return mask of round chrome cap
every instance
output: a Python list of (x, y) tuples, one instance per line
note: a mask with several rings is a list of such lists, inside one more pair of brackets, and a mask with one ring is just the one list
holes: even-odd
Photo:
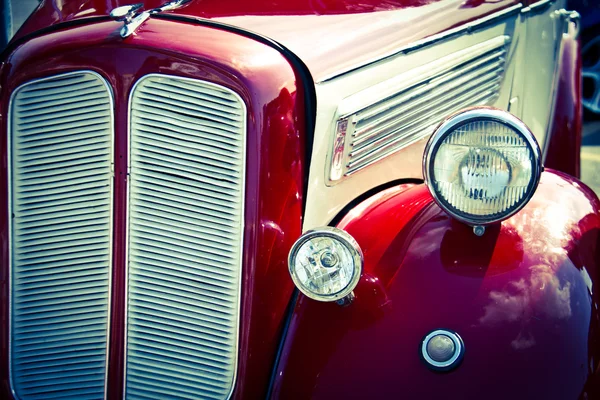
[(458, 366), (461, 361), (464, 354), (464, 343), (458, 334), (449, 330), (439, 329), (428, 334), (424, 339), (421, 345), (421, 355), (427, 366), (431, 369), (437, 371), (449, 371)]

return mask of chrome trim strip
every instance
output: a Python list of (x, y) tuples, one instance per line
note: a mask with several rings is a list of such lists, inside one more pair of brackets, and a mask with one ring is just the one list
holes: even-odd
[(345, 168), (344, 166), (346, 141), (346, 137), (349, 123), (348, 118), (340, 118), (336, 125), (336, 131), (334, 139), (333, 150), (331, 158), (331, 165), (329, 175), (329, 181), (337, 181), (343, 177)]
[[(129, 96), (127, 114), (128, 114), (127, 127), (128, 150), (127, 171), (129, 177), (131, 173), (131, 109), (133, 96), (138, 85), (145, 79), (153, 76), (174, 78), (194, 82), (201, 82), (208, 85), (227, 90), (237, 97), (246, 117), (243, 122), (243, 130), (244, 134), (242, 152), (243, 158), (241, 176), (242, 185), (240, 189), (242, 194), (241, 211), (240, 246), (240, 282), (238, 286), (237, 319), (237, 328), (234, 333), (235, 335), (235, 351), (234, 349), (235, 358), (231, 388), (226, 400), (231, 398), (235, 389), (237, 380), (237, 370), (239, 362), (239, 347), (241, 323), (241, 302), (244, 273), (243, 267), (244, 261), (243, 255), (244, 251), (244, 236), (246, 227), (245, 202), (246, 187), (247, 137), (248, 118), (247, 105), (238, 93), (226, 87), (207, 81), (173, 75), (156, 73), (152, 73), (141, 77), (135, 82), (130, 91)], [(131, 180), (128, 179), (126, 191), (126, 200), (125, 215), (126, 221), (125, 270), (124, 325), (123, 338), (124, 342), (123, 357), (123, 373), (122, 398), (126, 400), (127, 358), (128, 307), (129, 267), (129, 246), (130, 218), (129, 214), (130, 202), (130, 190)]]
[(377, 58), (332, 74), (325, 76), (315, 83), (323, 83), (372, 65), (400, 55), (407, 54), (411, 52), (457, 36), (465, 32), (469, 34), (487, 25), (508, 17), (521, 11), (524, 6), (520, 3), (502, 10), (498, 12), (460, 26), (428, 37), (401, 47), (381, 56)]
[(25, 83), (16, 88), (11, 94), (9, 101), (7, 117), (7, 156), (8, 210), (7, 223), (8, 221), (8, 283), (7, 287), (8, 291), (8, 364), (9, 388), (15, 400), (20, 400), (14, 389), (12, 369), (12, 276), (12, 226), (13, 222), (12, 215), (12, 144), (11, 140), (12, 134), (12, 118), (13, 102), (16, 95), (21, 89), (31, 84), (68, 76), (88, 73), (97, 77), (103, 84), (106, 88), (109, 95), (110, 107), (110, 115), (112, 135), (110, 137), (112, 179), (110, 181), (110, 187), (111, 197), (109, 230), (110, 234), (109, 257), (110, 261), (108, 279), (108, 287), (107, 342), (105, 363), (104, 394), (104, 399), (107, 400), (108, 374), (108, 367), (110, 343), (110, 336), (112, 317), (112, 301), (113, 243), (114, 191), (114, 138), (115, 134), (114, 127), (114, 92), (108, 82), (103, 76), (96, 72), (91, 70), (80, 70), (32, 80)]
[(547, 7), (548, 7), (553, 4), (556, 0), (542, 0), (522, 9), (520, 13), (525, 14), (531, 12), (538, 12)]

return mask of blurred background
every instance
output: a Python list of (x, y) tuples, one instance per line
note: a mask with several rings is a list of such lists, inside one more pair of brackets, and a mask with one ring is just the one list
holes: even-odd
[(581, 31), (580, 35), (582, 54), (584, 121), (581, 154), (581, 172), (582, 180), (600, 194), (600, 0), (570, 0), (569, 8), (578, 11), (581, 15)]
[[(581, 154), (581, 179), (600, 195), (600, 0), (568, 0), (568, 9), (578, 11), (581, 15), (581, 31), (580, 35), (582, 48), (583, 72), (583, 91), (584, 121)], [(0, 0), (0, 9), (2, 17), (0, 21), (0, 49), (4, 48), (7, 42), (18, 29), (39, 3), (39, 0)]]

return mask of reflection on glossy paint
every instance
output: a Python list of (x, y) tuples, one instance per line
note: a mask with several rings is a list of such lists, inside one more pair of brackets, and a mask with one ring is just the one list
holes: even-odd
[(503, 291), (490, 291), (489, 296), (489, 303), (485, 308), (484, 314), (479, 320), (479, 324), (489, 326), (497, 326), (507, 322), (520, 323), (521, 327), (517, 337), (511, 342), (511, 346), (517, 350), (521, 350), (535, 345), (535, 339), (529, 328), (529, 321), (533, 318), (548, 318), (556, 320), (567, 319), (571, 316), (571, 283), (567, 281), (561, 281), (550, 265), (534, 265), (529, 268), (530, 276), (509, 283)]
[(357, 294), (361, 296), (361, 302), (366, 305), (365, 308), (369, 309), (370, 314), (374, 312), (378, 314), (385, 307), (390, 305), (391, 301), (387, 294), (386, 288), (381, 284), (380, 280), (376, 277), (365, 274), (361, 279), (361, 287)]
[[(493, 290), (488, 295), (488, 302), (478, 323), (489, 328), (497, 328), (511, 324), (518, 326), (519, 330), (510, 344), (513, 349), (520, 351), (533, 347), (537, 342), (534, 332), (535, 320), (556, 321), (567, 321), (573, 314), (573, 304), (581, 305), (573, 302), (572, 295), (576, 284), (584, 283), (592, 304), (592, 279), (584, 267), (576, 274), (567, 249), (574, 247), (581, 235), (583, 227), (579, 226), (582, 214), (594, 215), (594, 211), (591, 203), (574, 204), (574, 199), (581, 199), (578, 185), (570, 185), (555, 176), (546, 176), (546, 184), (549, 179), (565, 189), (560, 197), (535, 196), (532, 212), (519, 214), (502, 224), (503, 233), (511, 229), (528, 250), (527, 259), (539, 262), (527, 268), (528, 276), (508, 282), (502, 290)], [(443, 244), (440, 253), (444, 254)], [(462, 260), (461, 265), (467, 265)]]
[[(372, 205), (384, 202), (385, 200), (394, 196), (401, 192), (406, 190), (415, 184), (402, 184), (377, 193), (367, 199), (349, 211), (344, 219), (346, 220), (351, 219), (355, 219), (359, 217), (367, 211)], [(402, 208), (405, 209), (407, 205), (401, 205)]]
[(591, 297), (593, 294), (593, 282), (586, 268), (584, 267), (583, 267), (580, 272), (583, 280), (587, 288), (590, 295)]
[(488, 302), (478, 323), (490, 327), (497, 327), (507, 323), (515, 323), (521, 327), (511, 346), (517, 350), (522, 350), (536, 345), (536, 339), (532, 331), (531, 319), (552, 320), (556, 321), (567, 320), (571, 317), (573, 304), (571, 296), (576, 285), (586, 286), (591, 302), (592, 288), (592, 281), (586, 269), (576, 272), (576, 266), (570, 258), (569, 249), (573, 248), (580, 240), (583, 231), (579, 224), (586, 212), (594, 214), (593, 206), (587, 202), (575, 203), (576, 199), (581, 199), (579, 187), (568, 184), (557, 176), (544, 174), (544, 186), (550, 181), (562, 188), (561, 197), (535, 196), (529, 208), (534, 211), (519, 213), (507, 221), (502, 225), (512, 227), (522, 240), (524, 245), (528, 249), (527, 258), (532, 265), (528, 267), (527, 275), (507, 283), (503, 289), (491, 291), (488, 296)]
[[(490, 277), (510, 272), (520, 267), (524, 257), (522, 238), (511, 226), (497, 224), (487, 227), (485, 234), (479, 237), (472, 233), (472, 228), (455, 220), (450, 220), (450, 229), (445, 230), (439, 249), (441, 263), (447, 272), (461, 276), (476, 278)], [(511, 248), (510, 253), (502, 250), (507, 248)]]
[(241, 57), (232, 59), (232, 62), (236, 69), (236, 71), (252, 71), (258, 69), (260, 70), (270, 68), (277, 65), (281, 62), (281, 55), (273, 50), (266, 48), (261, 52), (254, 52), (249, 54), (245, 54)]

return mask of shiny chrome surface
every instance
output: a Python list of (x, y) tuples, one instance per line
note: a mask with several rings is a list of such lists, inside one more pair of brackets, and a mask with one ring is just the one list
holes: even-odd
[(521, 11), (521, 13), (528, 13), (532, 12), (541, 11), (552, 5), (556, 0), (543, 0), (535, 2), (528, 7), (524, 7)]
[[(576, 38), (579, 36), (580, 29), (581, 23), (581, 15), (576, 11), (563, 9), (555, 10), (555, 14), (562, 18), (567, 22), (564, 27), (564, 32), (562, 33), (568, 34)], [(569, 26), (570, 23), (573, 26)]]
[(342, 178), (345, 170), (345, 146), (348, 127), (348, 119), (342, 119), (337, 122), (336, 126), (336, 130), (334, 138), (333, 151), (331, 163), (330, 176), (330, 181), (336, 181)]
[[(321, 227), (304, 233), (291, 248), (288, 259), (288, 267), (290, 275), (296, 286), (303, 294), (312, 299), (326, 302), (333, 301), (337, 301), (351, 295), (352, 292), (360, 280), (364, 260), (362, 251), (359, 245), (351, 235), (341, 229), (330, 227)], [(294, 272), (294, 263), (299, 250), (307, 241), (320, 237), (330, 237), (335, 239), (342, 243), (351, 252), (354, 263), (357, 267), (351, 280), (345, 289), (332, 295), (321, 295), (305, 290), (302, 284)]]
[(137, 10), (143, 7), (144, 3), (139, 3), (128, 6), (123, 6), (113, 9), (110, 13), (111, 18), (124, 22), (124, 25), (120, 32), (121, 37), (125, 38), (131, 35), (153, 14), (159, 13), (161, 12), (175, 10), (191, 0), (172, 0), (156, 8), (152, 9), (136, 14)]
[[(465, 350), (462, 340), (457, 334), (451, 331), (443, 329), (439, 329), (428, 334), (424, 339), (421, 346), (421, 354), (428, 367), (434, 370), (444, 371), (446, 370), (453, 369), (460, 362)], [(430, 354), (429, 346), (432, 340), (434, 340), (438, 337), (442, 337), (450, 339), (453, 345), (451, 357), (446, 360), (435, 360)]]
[(160, 12), (173, 10), (178, 8), (192, 0), (173, 0), (166, 3), (155, 9), (151, 10), (151, 12)]
[(10, 208), (12, 225), (10, 231), (10, 378), (14, 393), (18, 399), (101, 399), (105, 397), (111, 269), (112, 225), (112, 155), (113, 120), (111, 92), (103, 78), (89, 70), (59, 75), (27, 83), (16, 90), (12, 96), (9, 119), (10, 179)]
[[(470, 106), (491, 104), (497, 97), (504, 74), (506, 49), (509, 40), (509, 36), (500, 36), (435, 61), (384, 82), (344, 100), (338, 111), (341, 116), (336, 127), (347, 126), (344, 136), (337, 133), (335, 148), (331, 158), (329, 178), (331, 184), (340, 176), (348, 176), (431, 134), (435, 126), (446, 116)], [(346, 139), (344, 146), (344, 155), (340, 157), (340, 137)], [(370, 101), (368, 105), (362, 105)]]
[(121, 6), (114, 9), (109, 13), (110, 17), (118, 21), (130, 21), (133, 16), (135, 16), (135, 12), (139, 9), (143, 7), (144, 3), (137, 3), (131, 5)]
[(153, 74), (138, 80), (130, 99), (130, 174), (126, 338), (126, 375), (125, 394), (128, 399), (165, 397), (190, 398), (228, 398), (233, 388), (237, 361), (243, 220), (246, 108), (240, 97), (227, 88), (206, 82), (172, 76)]
[(126, 38), (133, 34), (150, 16), (150, 12), (143, 12), (139, 14), (132, 17), (125, 21), (125, 25), (121, 28), (120, 34), (122, 38)]
[[(476, 107), (453, 115), (445, 120), (436, 130), (426, 145), (423, 160), (423, 174), (425, 182), (434, 200), (444, 211), (457, 220), (473, 226), (486, 225), (504, 220), (515, 214), (527, 204), (536, 191), (543, 169), (540, 148), (534, 136), (523, 122), (508, 112), (488, 107)], [(437, 148), (446, 136), (458, 127), (467, 122), (486, 121), (498, 121), (519, 133), (533, 154), (533, 159), (538, 161), (534, 165), (533, 177), (525, 195), (520, 204), (509, 212), (495, 217), (491, 216), (477, 220), (452, 211), (448, 207), (435, 189), (431, 181), (433, 162), (433, 157)]]

